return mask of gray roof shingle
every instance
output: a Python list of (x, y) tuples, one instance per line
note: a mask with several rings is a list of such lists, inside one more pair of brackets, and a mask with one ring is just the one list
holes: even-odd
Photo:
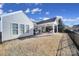
[(51, 18), (46, 20), (44, 20), (36, 23), (39, 24), (51, 22), (54, 22), (56, 19), (56, 17), (53, 17), (55, 18)]

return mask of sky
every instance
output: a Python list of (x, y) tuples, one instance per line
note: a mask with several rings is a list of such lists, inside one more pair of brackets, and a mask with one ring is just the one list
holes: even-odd
[(36, 21), (37, 23), (37, 21), (46, 20), (50, 18), (53, 18), (55, 16), (61, 16), (62, 18), (62, 20), (65, 25), (72, 26), (78, 24), (79, 24), (79, 4), (75, 3), (76, 4), (71, 3), (73, 4), (63, 3), (3, 3), (5, 4), (0, 4), (0, 14), (5, 14), (10, 13), (21, 10), (29, 17), (30, 17), (32, 21)]

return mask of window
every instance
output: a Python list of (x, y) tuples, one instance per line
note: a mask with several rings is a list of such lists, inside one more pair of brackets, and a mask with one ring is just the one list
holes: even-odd
[(29, 30), (29, 25), (26, 25), (26, 31), (28, 34)]
[(26, 31), (23, 30), (25, 29), (23, 24), (20, 24), (21, 35), (22, 34)]
[(12, 25), (12, 31), (14, 35), (18, 34), (18, 24), (14, 23)]

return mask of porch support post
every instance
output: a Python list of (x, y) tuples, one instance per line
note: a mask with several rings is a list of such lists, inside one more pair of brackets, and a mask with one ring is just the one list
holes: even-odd
[(56, 26), (57, 28), (57, 33), (58, 31), (58, 25)]
[(55, 32), (55, 28), (54, 27), (55, 27), (53, 23), (53, 32), (54, 34)]

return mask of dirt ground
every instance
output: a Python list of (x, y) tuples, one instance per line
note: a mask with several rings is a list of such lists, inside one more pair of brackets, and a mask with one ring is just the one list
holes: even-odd
[[(63, 55), (67, 56), (68, 54), (68, 56), (72, 55), (72, 52), (70, 46), (68, 45), (72, 43), (72, 44), (73, 46), (73, 42), (70, 40), (69, 42), (68, 40), (67, 36), (68, 38), (67, 34), (63, 33), (45, 33), (43, 34), (42, 34), (29, 38), (18, 39), (10, 41), (5, 42), (1, 44), (0, 45), (0, 55), (3, 56), (54, 56), (58, 55), (56, 56), (60, 55), (58, 56)], [(72, 50), (74, 50), (74, 54), (73, 55), (77, 55), (77, 52), (76, 47), (73, 49)], [(67, 47), (64, 49), (64, 48), (66, 45)], [(61, 41), (63, 41), (64, 40), (63, 44)], [(69, 43), (70, 41), (71, 43)]]

